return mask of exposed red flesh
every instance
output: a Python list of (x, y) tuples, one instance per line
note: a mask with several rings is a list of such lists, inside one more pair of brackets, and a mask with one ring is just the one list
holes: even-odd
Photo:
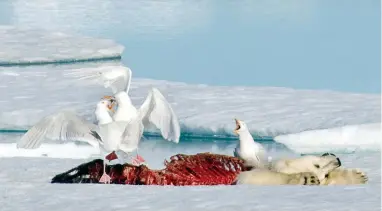
[[(239, 173), (245, 169), (243, 161), (235, 157), (208, 153), (200, 153), (195, 155), (190, 155), (178, 154), (171, 157), (170, 161), (164, 160), (165, 168), (161, 170), (153, 170), (144, 165), (136, 166), (129, 164), (125, 164), (107, 165), (106, 171), (111, 178), (111, 184), (118, 184), (141, 185), (173, 185), (177, 186), (192, 185), (231, 185), (234, 181)], [(52, 179), (52, 183), (97, 183), (102, 175), (103, 165), (102, 160), (98, 159), (79, 166), (56, 176)]]

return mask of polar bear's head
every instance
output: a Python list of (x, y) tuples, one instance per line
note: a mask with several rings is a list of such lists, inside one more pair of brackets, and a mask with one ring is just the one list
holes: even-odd
[(328, 173), (341, 166), (341, 162), (340, 159), (333, 154), (326, 153), (321, 156), (305, 156), (301, 158), (304, 164), (303, 166), (306, 168), (305, 171), (312, 172), (316, 174), (320, 180), (321, 181), (323, 181)]

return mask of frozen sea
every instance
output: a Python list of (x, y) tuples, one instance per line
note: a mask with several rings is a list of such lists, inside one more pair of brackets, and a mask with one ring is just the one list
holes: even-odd
[[(56, 174), (64, 171), (87, 160), (88, 159), (69, 159), (25, 157), (9, 158), (1, 158), (0, 163), (1, 170), (0, 177), (0, 202), (2, 211), (27, 210), (127, 210), (227, 210), (288, 210), (292, 211), (296, 209), (318, 211), (334, 210), (343, 211), (375, 211), (380, 210), (381, 203), (380, 162), (380, 152), (353, 154), (339, 154), (345, 167), (359, 167), (368, 174), (370, 180), (368, 184), (360, 186), (310, 186), (206, 186), (188, 187), (142, 186), (131, 186), (92, 184), (87, 185), (67, 184), (50, 184), (50, 179)], [(162, 158), (178, 152), (194, 153), (209, 150), (210, 146), (200, 147), (192, 147), (171, 149), (167, 148), (143, 148), (142, 153), (152, 167), (159, 167)], [(223, 153), (230, 150), (215, 149), (215, 151)]]
[[(0, 211), (39, 210), (43, 211), (58, 210), (181, 210), (297, 210), (320, 211), (332, 210), (341, 211), (373, 211), (381, 209), (381, 94), (365, 94), (323, 90), (308, 90), (277, 87), (255, 86), (223, 86), (160, 80), (136, 77), (143, 74), (132, 67), (133, 79), (130, 93), (134, 104), (139, 107), (151, 87), (157, 87), (171, 104), (178, 116), (181, 124), (182, 136), (178, 145), (160, 139), (156, 130), (147, 130), (141, 143), (140, 153), (147, 161), (151, 168), (162, 168), (164, 160), (177, 153), (193, 154), (200, 152), (210, 152), (231, 155), (238, 139), (233, 135), (234, 117), (245, 121), (255, 139), (266, 147), (273, 158), (299, 156), (303, 154), (317, 154), (331, 151), (341, 158), (344, 167), (361, 169), (369, 176), (369, 183), (364, 185), (328, 187), (276, 186), (247, 186), (183, 187), (133, 186), (90, 184), (49, 184), (52, 177), (82, 163), (98, 157), (97, 150), (85, 144), (54, 141), (48, 140), (37, 150), (17, 150), (14, 144), (30, 127), (46, 115), (65, 109), (73, 110), (86, 119), (93, 121), (94, 104), (103, 96), (110, 94), (110, 90), (103, 88), (95, 76), (99, 72), (124, 66), (127, 60), (136, 66), (133, 59), (138, 59), (124, 45), (112, 39), (99, 39), (99, 35), (116, 34), (114, 38), (123, 36), (122, 30), (99, 34), (86, 11), (94, 11), (78, 6), (79, 1), (74, 0), (64, 6), (57, 1), (39, 1), (41, 5), (22, 0), (12, 2), (7, 0), (0, 2), (0, 25), (0, 150)], [(171, 27), (180, 30), (168, 38), (176, 40), (176, 36), (185, 32), (170, 14), (182, 13), (183, 21), (187, 21), (197, 13), (200, 20), (206, 18), (203, 8), (208, 8), (206, 3), (190, 4), (185, 1), (153, 3), (148, 6), (158, 8), (173, 8), (172, 12), (158, 9), (168, 16), (162, 16), (167, 25), (157, 24), (155, 15), (118, 22), (118, 18), (102, 21), (107, 11), (115, 5), (105, 2), (100, 6), (105, 9), (96, 18), (103, 31), (109, 31), (109, 22), (138, 33), (147, 30), (148, 25), (160, 37)], [(65, 11), (77, 11), (77, 23), (66, 20)], [(190, 22), (189, 28), (201, 27), (194, 22)], [(63, 12), (51, 13), (58, 8), (64, 8)], [(81, 23), (87, 23), (84, 35)], [(184, 14), (180, 11), (193, 11), (193, 14)], [(137, 20), (144, 21), (136, 27)], [(84, 3), (94, 5), (91, 0)]]

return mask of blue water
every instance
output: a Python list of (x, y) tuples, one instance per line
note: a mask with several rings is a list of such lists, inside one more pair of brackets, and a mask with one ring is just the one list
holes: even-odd
[[(162, 137), (160, 133), (150, 132), (144, 132), (142, 140), (151, 143), (156, 143), (157, 148), (168, 148), (166, 147), (175, 148), (196, 148), (200, 147), (210, 149), (214, 147), (218, 149), (227, 149), (227, 147), (231, 147), (233, 151), (233, 149), (236, 144), (238, 140), (238, 137), (233, 135), (211, 134), (197, 133), (199, 132), (188, 133), (182, 132), (179, 140), (180, 144), (175, 145), (171, 142), (165, 141)], [(27, 132), (27, 130), (7, 129), (0, 129), (0, 143), (12, 143), (17, 142), (21, 136)], [(276, 142), (270, 137), (263, 137), (253, 134), (254, 139), (261, 144), (270, 151), (278, 150), (291, 151), (284, 145)]]
[(126, 47), (123, 57), (123, 62), (134, 70), (134, 77), (140, 77), (216, 85), (278, 86), (308, 89), (325, 89), (356, 92), (380, 93), (380, 0), (341, 0), (337, 1), (325, 0), (288, 1), (280, 0), (236, 1), (220, 0), (198, 1), (153, 1), (69, 0), (32, 1), (24, 0), (1, 0), (0, 5), (0, 24), (8, 24), (26, 27), (40, 28), (114, 39)]

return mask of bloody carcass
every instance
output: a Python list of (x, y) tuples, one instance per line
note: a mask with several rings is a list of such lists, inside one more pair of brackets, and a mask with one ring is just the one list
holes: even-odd
[[(106, 171), (112, 179), (110, 183), (115, 184), (142, 185), (172, 185), (176, 186), (195, 185), (231, 185), (234, 181), (239, 173), (245, 169), (243, 161), (235, 157), (209, 153), (200, 153), (193, 155), (178, 154), (171, 157), (170, 161), (164, 160), (165, 169), (157, 170), (149, 169), (146, 165), (135, 166), (127, 163), (125, 164), (107, 165)], [(52, 179), (52, 183), (97, 183), (102, 175), (103, 163), (102, 159), (97, 159), (81, 165), (61, 174), (57, 175)]]

